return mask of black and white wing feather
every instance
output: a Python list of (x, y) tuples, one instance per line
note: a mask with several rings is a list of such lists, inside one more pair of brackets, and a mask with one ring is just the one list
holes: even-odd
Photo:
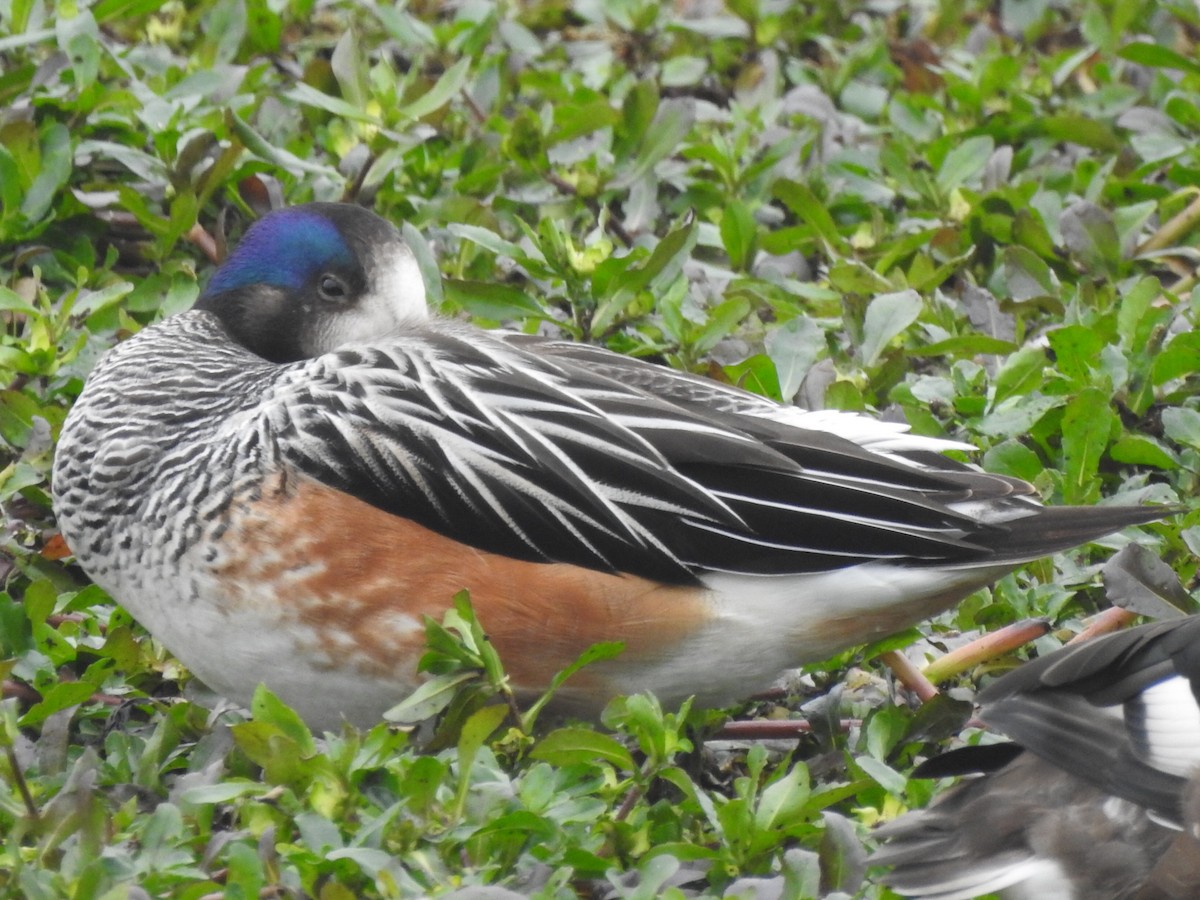
[(1152, 810), (1173, 823), (1181, 820), (1179, 807), (1187, 779), (1200, 768), (1200, 620), (1200, 616), (1146, 625), (1075, 646), (1026, 664), (984, 690), (979, 697), (985, 721), (1033, 753), (1047, 759), (1106, 792)]
[[(739, 388), (712, 379), (675, 370), (635, 358), (619, 355), (597, 346), (508, 332), (493, 332), (507, 343), (531, 352), (567, 361), (629, 386), (634, 386), (655, 396), (684, 406), (766, 419), (799, 428), (835, 434), (874, 452), (894, 453), (900, 458), (917, 454), (928, 461), (928, 454), (954, 449), (973, 451), (973, 445), (942, 438), (932, 438), (911, 434), (906, 424), (885, 421), (859, 414), (834, 410), (811, 411), (781, 404)], [(1012, 485), (1023, 493), (1032, 490), (1027, 483), (1012, 479)], [(937, 468), (950, 467), (945, 458), (939, 458)]]
[[(782, 575), (827, 570), (873, 560), (899, 560), (918, 565), (971, 565), (1035, 556), (1080, 540), (1076, 530), (1058, 535), (1055, 516), (1046, 529), (1011, 530), (1003, 524), (1007, 519), (1046, 513), (1004, 477), (988, 476), (947, 460), (939, 469), (877, 454), (837, 435), (797, 428), (693, 394), (697, 378), (656, 374), (653, 384), (627, 383), (561, 353), (544, 353), (442, 323), (401, 338), (339, 350), (283, 369), (263, 410), (285, 459), (320, 481), (473, 546), (523, 559), (559, 561), (686, 584), (705, 571)], [(1092, 524), (1097, 535), (1125, 523), (1131, 511), (1121, 509), (1116, 526), (1102, 509)]]
[(980, 693), (981, 717), (1016, 743), (962, 748), (932, 759), (917, 769), (918, 777), (977, 775), (940, 796), (929, 809), (909, 813), (876, 831), (886, 843), (871, 862), (892, 867), (884, 881), (905, 896), (960, 900), (1003, 889), (1012, 897), (1121, 898), (1192, 898), (1200, 887), (1200, 616), (1139, 627), (1064, 649), (1020, 667)]

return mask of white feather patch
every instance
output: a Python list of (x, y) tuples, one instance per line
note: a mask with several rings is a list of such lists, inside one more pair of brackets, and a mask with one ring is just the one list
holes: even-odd
[(1138, 736), (1144, 743), (1143, 752), (1148, 763), (1159, 770), (1182, 777), (1190, 777), (1200, 765), (1200, 709), (1188, 679), (1177, 676), (1158, 683), (1144, 690), (1137, 701), (1144, 734)]

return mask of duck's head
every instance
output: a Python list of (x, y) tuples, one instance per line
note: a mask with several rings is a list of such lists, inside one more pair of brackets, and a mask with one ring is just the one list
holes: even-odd
[(350, 342), (373, 339), (400, 331), (406, 323), (427, 317), (424, 284), (413, 254), (394, 226), (366, 209), (351, 204), (313, 203), (273, 211), (254, 224), (213, 276), (194, 308), (217, 314), (233, 338), (258, 355), (275, 362), (290, 362), (317, 356)]

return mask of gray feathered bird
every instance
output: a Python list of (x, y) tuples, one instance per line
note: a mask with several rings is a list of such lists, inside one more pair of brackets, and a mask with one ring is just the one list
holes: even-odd
[(931, 760), (918, 775), (978, 774), (952, 789), (927, 809), (907, 814), (875, 832), (887, 843), (871, 862), (894, 867), (884, 881), (902, 894), (938, 900), (963, 900), (999, 891), (1007, 898), (1055, 898), (1059, 900), (1185, 900), (1200, 896), (1200, 615), (1136, 628), (1061, 650), (1025, 665), (992, 684), (979, 695), (983, 719), (1016, 743), (965, 748)]

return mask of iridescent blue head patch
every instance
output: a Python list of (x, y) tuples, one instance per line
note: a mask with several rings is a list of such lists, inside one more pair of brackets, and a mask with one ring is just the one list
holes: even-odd
[(268, 214), (249, 229), (237, 247), (213, 276), (204, 292), (205, 296), (254, 284), (268, 284), (289, 289), (298, 289), (320, 270), (333, 266), (352, 264), (353, 256), (336, 225), (329, 218), (302, 208), (286, 208)]

